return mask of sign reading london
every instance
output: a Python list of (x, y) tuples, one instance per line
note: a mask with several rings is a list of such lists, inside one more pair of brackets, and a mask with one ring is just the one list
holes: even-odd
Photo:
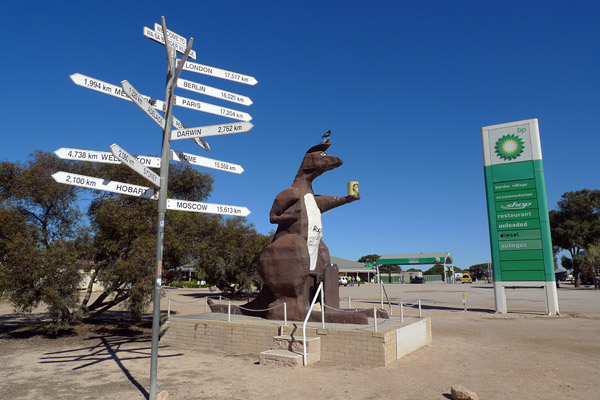
[(504, 286), (524, 283), (531, 284), (535, 282), (547, 288), (549, 309), (552, 314), (557, 311), (554, 265), (550, 232), (538, 123), (537, 119), (491, 126), (482, 128), (482, 137), (484, 156), (484, 165), (491, 248), (497, 304), (497, 311), (504, 312), (506, 308), (504, 292), (499, 290)]

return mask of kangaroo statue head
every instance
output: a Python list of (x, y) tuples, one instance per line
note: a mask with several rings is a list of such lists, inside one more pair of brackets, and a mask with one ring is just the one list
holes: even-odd
[(303, 180), (310, 182), (325, 172), (336, 168), (342, 165), (343, 161), (338, 157), (327, 154), (326, 151), (330, 145), (329, 137), (317, 145), (310, 148), (306, 153), (294, 181)]

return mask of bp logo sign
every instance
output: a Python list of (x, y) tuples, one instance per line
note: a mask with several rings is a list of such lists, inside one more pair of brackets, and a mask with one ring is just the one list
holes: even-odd
[(495, 145), (495, 150), (498, 157), (507, 161), (513, 160), (517, 158), (522, 154), (525, 147), (523, 140), (518, 136), (514, 134), (507, 134), (498, 139)]

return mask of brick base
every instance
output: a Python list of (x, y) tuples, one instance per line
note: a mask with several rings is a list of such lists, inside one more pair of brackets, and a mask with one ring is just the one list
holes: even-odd
[[(302, 338), (302, 324), (298, 322), (288, 322), (288, 326), (283, 326), (283, 321), (275, 321), (237, 315), (233, 316), (231, 322), (227, 322), (227, 315), (207, 313), (188, 316), (171, 316), (162, 329), (161, 343), (175, 347), (188, 348), (192, 347), (200, 350), (219, 351), (230, 354), (258, 354), (265, 350), (274, 348), (273, 337), (279, 335), (290, 335), (298, 338)], [(413, 318), (405, 318), (404, 323), (400, 323), (399, 318), (391, 318), (387, 320), (379, 320), (378, 332), (373, 332), (373, 326), (342, 324), (326, 324), (326, 329), (321, 329), (321, 323), (310, 323), (307, 327), (307, 337), (321, 337), (321, 361), (353, 365), (364, 365), (386, 367), (397, 359), (398, 350), (396, 340), (398, 330), (413, 324), (425, 324), (425, 329), (419, 330), (425, 337), (418, 341), (420, 346), (431, 343), (432, 339), (430, 318), (419, 319)]]

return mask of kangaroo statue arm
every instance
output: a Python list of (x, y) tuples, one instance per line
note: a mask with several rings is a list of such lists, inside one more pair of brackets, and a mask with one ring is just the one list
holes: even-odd
[(338, 207), (342, 205), (350, 203), (360, 199), (360, 195), (354, 195), (342, 197), (340, 196), (332, 196), (316, 195), (315, 198), (317, 205), (322, 213), (334, 208)]
[(291, 223), (295, 222), (299, 218), (301, 211), (301, 207), (297, 206), (300, 199), (294, 188), (288, 188), (280, 193), (274, 200), (270, 213), (270, 222), (274, 224)]

